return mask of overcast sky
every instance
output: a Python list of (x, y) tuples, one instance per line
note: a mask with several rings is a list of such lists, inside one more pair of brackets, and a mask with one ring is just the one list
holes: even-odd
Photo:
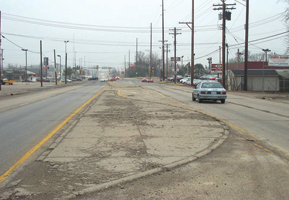
[[(149, 53), (150, 37), (150, 22), (153, 27), (153, 51), (161, 56), (161, 43), (158, 41), (162, 39), (161, 30), (161, 0), (109, 0), (103, 1), (95, 0), (0, 0), (2, 16), (2, 23), (1, 30), (6, 39), (2, 39), (2, 49), (4, 49), (4, 66), (9, 64), (25, 66), (25, 53), (20, 48), (28, 49), (28, 66), (40, 64), (39, 46), (41, 39), (43, 43), (43, 54), (53, 61), (53, 52), (54, 48), (57, 54), (62, 56), (62, 64), (64, 63), (65, 45), (64, 40), (70, 40), (67, 44), (68, 60), (68, 66), (72, 66), (76, 60), (77, 66), (81, 61), (84, 66), (95, 66), (124, 67), (124, 56), (128, 62), (130, 50), (130, 61), (134, 62), (136, 49), (136, 38), (138, 38), (138, 50)], [(283, 13), (288, 5), (279, 0), (250, 0), (250, 20), (249, 41), (258, 40), (249, 44), (249, 52), (254, 53), (262, 53), (262, 48), (267, 48), (278, 54), (284, 54), (286, 50), (285, 34), (273, 37), (275, 35), (286, 31)], [(220, 4), (221, 0), (195, 0), (195, 63), (207, 65), (207, 57), (213, 57), (213, 63), (219, 63), (219, 54), (216, 50), (221, 46), (222, 38), (222, 32), (218, 28), (222, 22), (218, 18), (219, 11), (213, 11), (213, 4)], [(173, 56), (173, 43), (174, 39), (168, 30), (176, 27), (181, 30), (177, 36), (177, 56), (184, 56), (184, 63), (190, 62), (190, 48), (191, 36), (190, 29), (185, 25), (179, 24), (179, 22), (191, 22), (191, 0), (164, 0), (165, 14), (165, 38), (170, 45), (170, 57)], [(229, 51), (230, 57), (235, 57), (238, 47), (242, 52), (244, 48), (244, 39), (245, 9), (245, 0), (226, 0), (228, 4), (236, 3), (235, 10), (232, 10), (232, 20), (227, 22), (227, 43), (231, 46)]]

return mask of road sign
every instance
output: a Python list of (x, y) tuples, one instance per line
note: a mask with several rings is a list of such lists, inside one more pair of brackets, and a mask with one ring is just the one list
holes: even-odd
[[(176, 61), (181, 61), (181, 58), (180, 57), (176, 57)], [(171, 61), (174, 61), (174, 57), (171, 57)]]
[(288, 67), (289, 65), (289, 56), (287, 55), (279, 56), (281, 55), (270, 55), (269, 58), (268, 66), (273, 66)]
[(222, 71), (222, 64), (212, 64), (211, 67), (211, 71)]

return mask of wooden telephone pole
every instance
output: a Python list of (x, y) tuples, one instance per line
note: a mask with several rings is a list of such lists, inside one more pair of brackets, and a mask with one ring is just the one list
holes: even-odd
[(228, 8), (228, 6), (233, 6), (237, 4), (233, 3), (235, 4), (227, 4), (226, 5), (225, 0), (222, 0), (222, 4), (212, 5), (219, 8), (215, 8), (212, 10), (222, 10), (222, 14), (220, 15), (222, 19), (223, 23), (222, 28), (222, 83), (223, 87), (226, 87), (226, 81), (225, 66), (226, 60), (225, 62), (226, 56), (226, 20), (231, 20), (231, 12), (226, 11), (235, 9), (234, 7)]

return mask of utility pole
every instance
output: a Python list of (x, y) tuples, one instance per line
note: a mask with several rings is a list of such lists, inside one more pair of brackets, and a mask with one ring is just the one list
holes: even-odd
[(182, 33), (177, 33), (177, 30), (182, 30), (180, 29), (176, 29), (176, 27), (173, 28), (175, 29), (169, 29), (175, 31), (172, 33), (169, 33), (174, 35), (174, 75), (175, 79), (174, 77), (175, 81), (175, 85), (176, 83), (176, 74), (177, 76), (176, 67), (177, 60), (176, 55), (176, 42), (177, 44), (176, 39), (177, 34), (181, 34)]
[(65, 84), (67, 84), (67, 43), (70, 41), (66, 40), (68, 41), (64, 41), (65, 45)]
[(228, 88), (228, 83), (229, 85), (228, 79), (229, 81), (228, 67), (229, 51), (229, 47), (227, 42), (226, 44), (227, 50), (227, 63), (226, 61), (227, 65), (226, 69), (227, 71), (226, 70), (227, 80), (227, 90)]
[(237, 67), (238, 71), (239, 69), (240, 55), (244, 55), (243, 54), (242, 52), (241, 54), (238, 48), (237, 55)]
[(27, 86), (27, 53), (28, 49), (22, 49), (22, 51), (25, 51), (25, 59), (26, 57), (25, 61), (26, 59), (25, 72), (25, 81)]
[(130, 62), (130, 49), (129, 51), (129, 59), (128, 64), (129, 68), (128, 72), (129, 70), (128, 78), (130, 75), (130, 69), (131, 71), (130, 67), (131, 69)]
[(222, 55), (221, 57), (222, 53), (222, 48), (223, 47), (219, 46), (219, 64), (223, 63), (222, 62), (221, 59), (222, 61)]
[[(125, 77), (126, 65), (126, 55), (124, 55), (124, 73), (123, 77)], [(121, 72), (122, 74), (122, 69)]]
[[(262, 82), (262, 92), (264, 92), (264, 60), (263, 62), (263, 69)], [(271, 51), (272, 50), (267, 49), (263, 49), (261, 50), (265, 52), (265, 60), (267, 63), (267, 53)]]
[(164, 58), (165, 60), (164, 49), (164, 41), (165, 43), (164, 36), (164, 0), (162, 0), (162, 60), (163, 68), (162, 73), (163, 71), (162, 78), (164, 82), (165, 78), (165, 74), (164, 76), (165, 72), (165, 63)]
[(152, 68), (151, 70), (152, 67), (152, 22), (150, 25), (150, 29), (151, 33), (149, 34), (151, 34), (150, 41), (150, 67), (149, 65), (150, 79), (151, 79)]
[(55, 83), (57, 86), (57, 72), (56, 59), (56, 52), (54, 48), (54, 59), (55, 73)]
[(41, 87), (43, 87), (43, 70), (42, 55), (42, 42), (40, 39), (40, 77)]
[[(2, 19), (1, 10), (0, 12), (0, 50), (1, 50), (2, 36), (1, 38), (2, 34), (1, 29), (1, 23)], [(1, 71), (2, 67), (2, 62), (3, 56), (3, 52), (1, 52), (1, 56), (0, 71), (0, 80), (2, 80), (2, 69)], [(2, 85), (0, 82), (0, 92), (1, 90), (1, 85)]]
[[(194, 48), (194, 31), (195, 33), (194, 28), (194, 0), (192, 0), (192, 18), (191, 22), (179, 22), (179, 24), (186, 24), (191, 30), (191, 86), (193, 86), (194, 76), (194, 55), (195, 57)], [(190, 23), (191, 25), (191, 26), (189, 25)]]
[(221, 0), (222, 2), (222, 4), (213, 5), (213, 6), (217, 6), (219, 8), (215, 8), (212, 10), (222, 10), (222, 19), (223, 23), (222, 28), (222, 83), (223, 87), (226, 87), (225, 66), (226, 52), (225, 54), (226, 48), (226, 20), (231, 20), (231, 12), (225, 11), (227, 10), (231, 10), (236, 9), (233, 7), (229, 8), (226, 6), (233, 6), (237, 4), (233, 3), (235, 4), (227, 4), (226, 5), (225, 0)]
[(249, 27), (249, 0), (247, 0), (246, 3), (246, 17), (245, 34), (245, 54), (244, 71), (244, 91), (247, 91), (247, 79), (248, 63), (248, 43)]
[(208, 57), (210, 58), (207, 58), (209, 67), (210, 75), (211, 73), (211, 67), (212, 61), (212, 57)]
[(167, 42), (166, 47), (166, 66), (167, 74), (167, 78), (169, 75), (169, 73), (170, 69), (169, 71), (168, 60), (168, 55), (169, 49), (169, 45)]
[(135, 68), (137, 74), (137, 67), (138, 53), (138, 38), (136, 38), (136, 53), (135, 64)]
[(58, 55), (56, 56), (60, 58), (60, 82), (62, 77), (61, 64), (61, 55)]

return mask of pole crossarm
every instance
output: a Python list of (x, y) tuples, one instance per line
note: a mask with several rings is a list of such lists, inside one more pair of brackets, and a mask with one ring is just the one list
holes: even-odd
[(192, 22), (179, 22), (179, 24), (186, 24), (192, 31), (192, 27), (188, 24), (192, 24)]

